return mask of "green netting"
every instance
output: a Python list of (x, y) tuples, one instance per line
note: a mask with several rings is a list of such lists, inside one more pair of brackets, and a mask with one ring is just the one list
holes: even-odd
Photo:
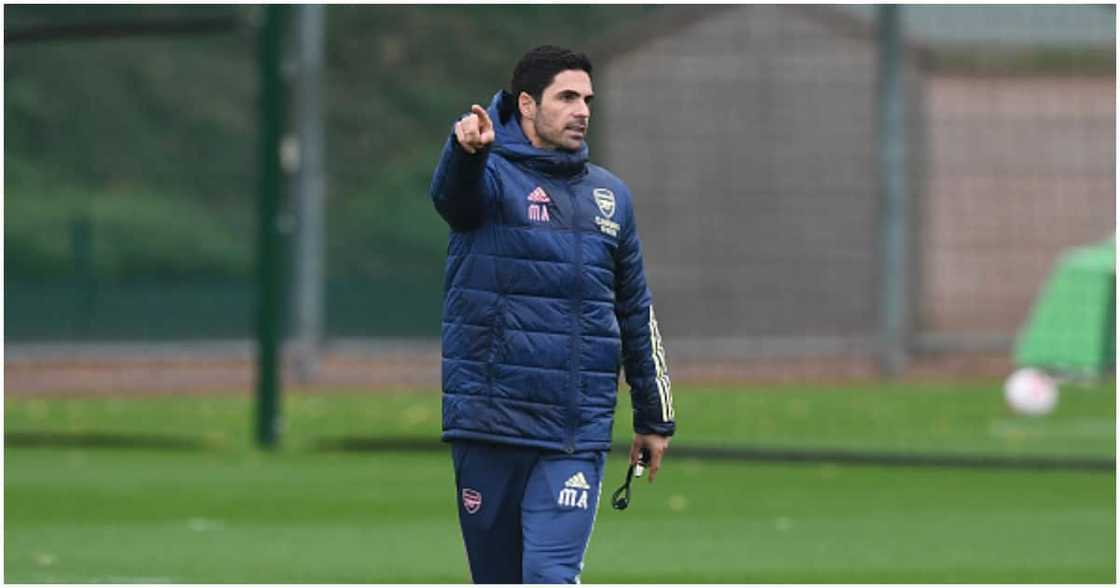
[(1110, 239), (1102, 243), (1070, 250), (1062, 257), (1037, 299), (1029, 320), (1019, 334), (1015, 350), (1015, 363), (1083, 375), (1098, 375), (1115, 367), (1115, 240)]
[[(6, 45), (5, 62), (5, 336), (8, 341), (167, 340), (249, 337), (255, 302), (257, 90), (255, 6), (90, 6), (17, 6), (4, 9), (9, 32), (51, 26), (89, 26), (151, 20), (167, 21), (222, 15), (247, 23), (234, 31), (206, 34), (66, 38)], [(330, 6), (327, 12), (323, 89), (326, 148), (327, 201), (325, 322), (328, 337), (438, 336), (447, 228), (432, 208), (425, 192), (453, 117), (475, 102), (484, 102), (508, 79), (515, 56), (542, 40), (573, 46), (658, 9), (638, 6), (401, 6)]]

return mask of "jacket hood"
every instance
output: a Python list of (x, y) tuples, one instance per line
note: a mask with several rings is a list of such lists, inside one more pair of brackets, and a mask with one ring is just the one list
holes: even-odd
[(585, 140), (578, 151), (574, 152), (559, 150), (545, 150), (534, 147), (525, 135), (516, 116), (516, 103), (511, 93), (502, 89), (495, 94), (487, 110), (495, 126), (495, 141), (493, 150), (507, 159), (551, 175), (574, 175), (585, 170), (589, 157), (589, 150)]

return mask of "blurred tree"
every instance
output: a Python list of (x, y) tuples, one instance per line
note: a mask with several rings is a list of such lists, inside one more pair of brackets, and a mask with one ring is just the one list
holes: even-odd
[[(77, 210), (94, 210), (95, 269), (118, 276), (210, 273), (251, 276), (249, 248), (239, 245), (252, 229), (256, 94), (251, 30), (231, 34), (55, 41), (9, 46), (5, 59), (5, 115), (7, 234), (8, 257), (24, 260), (8, 266), (9, 277), (52, 275), (70, 269), (69, 248), (53, 242), (64, 238)], [(336, 6), (328, 8), (326, 92), (328, 199), (328, 271), (331, 276), (353, 278), (420, 266), (440, 272), (446, 231), (425, 197), (429, 177), (453, 119), (473, 102), (486, 103), (494, 91), (506, 85), (514, 62), (527, 48), (548, 42), (576, 47), (626, 21), (657, 9), (643, 6)], [(5, 8), (8, 31), (39, 25), (233, 14), (251, 23), (256, 6), (38, 6), (22, 5)], [(108, 214), (126, 200), (135, 214)]]

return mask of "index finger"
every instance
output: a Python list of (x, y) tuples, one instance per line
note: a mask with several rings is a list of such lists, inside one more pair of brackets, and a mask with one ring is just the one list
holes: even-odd
[(660, 468), (664, 449), (661, 447), (651, 447), (649, 451), (650, 455), (649, 474), (649, 479), (650, 483), (653, 483), (655, 477)]
[(471, 108), (472, 112), (479, 117), (480, 125), (480, 130), (485, 130), (493, 126), (487, 111), (478, 104), (474, 104)]

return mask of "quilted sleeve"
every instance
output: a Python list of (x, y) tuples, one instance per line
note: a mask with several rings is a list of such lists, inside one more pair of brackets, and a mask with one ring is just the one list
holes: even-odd
[(652, 302), (652, 296), (645, 278), (640, 243), (632, 207), (627, 198), (616, 261), (616, 311), (621, 331), (625, 377), (630, 389), (635, 433), (671, 436), (675, 431), (675, 415), (672, 401), (671, 384), (663, 346)]

